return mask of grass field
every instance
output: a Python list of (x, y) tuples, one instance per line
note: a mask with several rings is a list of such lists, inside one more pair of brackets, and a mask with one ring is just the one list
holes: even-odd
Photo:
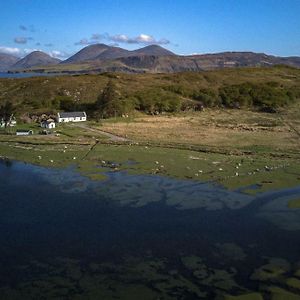
[[(90, 122), (86, 123), (88, 129), (78, 127), (74, 124), (65, 124), (57, 127), (54, 134), (19, 137), (12, 135), (0, 135), (0, 155), (7, 158), (21, 160), (44, 166), (63, 167), (70, 165), (77, 165), (80, 172), (93, 179), (105, 179), (105, 171), (126, 171), (132, 174), (153, 174), (191, 180), (217, 182), (230, 189), (244, 188), (245, 193), (257, 193), (269, 190), (295, 186), (300, 185), (300, 155), (299, 150), (300, 138), (298, 134), (299, 122), (294, 116), (298, 114), (300, 107), (296, 106), (279, 114), (270, 114), (241, 110), (208, 110), (201, 112), (172, 115), (150, 116), (137, 114), (135, 118), (125, 119), (111, 119), (100, 123)], [(101, 130), (128, 138), (129, 142), (115, 142), (101, 134)], [(28, 126), (37, 133), (39, 129), (37, 125), (21, 125), (21, 129)]]
[(240, 150), (247, 151), (271, 153), (288, 152), (297, 153), (300, 145), (300, 122), (299, 118), (300, 114), (300, 106), (295, 106), (289, 110), (276, 114), (260, 113), (249, 110), (216, 110), (208, 109), (203, 112), (187, 113), (183, 113), (173, 116), (169, 115), (155, 116), (142, 116), (127, 120), (120, 119), (116, 122), (108, 121), (102, 123), (100, 128), (108, 132), (127, 137), (130, 139), (137, 141), (176, 145), (181, 144), (188, 146), (192, 145), (201, 146), (213, 149)]

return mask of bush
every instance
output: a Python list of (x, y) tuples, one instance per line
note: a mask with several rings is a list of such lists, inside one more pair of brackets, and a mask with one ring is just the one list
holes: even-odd
[(160, 90), (156, 90), (151, 90), (143, 91), (136, 93), (137, 105), (137, 109), (152, 114), (158, 112), (158, 113), (165, 112), (175, 112), (180, 110), (181, 103), (180, 98), (172, 93), (166, 91)]
[(193, 98), (194, 99), (201, 102), (204, 106), (209, 107), (219, 106), (220, 103), (219, 98), (218, 92), (214, 91), (216, 90), (205, 88), (203, 88), (198, 91), (199, 92), (194, 93)]
[(270, 83), (256, 84), (250, 83), (246, 83), (238, 85), (225, 86), (219, 89), (219, 93), (222, 103), (226, 107), (234, 108), (238, 105), (241, 106), (255, 106), (261, 108), (274, 108), (274, 109), (288, 105), (291, 102), (295, 100), (295, 94), (290, 90), (281, 86), (278, 84), (271, 82)]

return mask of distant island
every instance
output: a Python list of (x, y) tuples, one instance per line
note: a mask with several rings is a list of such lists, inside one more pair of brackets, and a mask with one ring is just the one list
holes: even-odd
[(190, 71), (198, 71), (242, 67), (255, 67), (281, 65), (285, 65), (298, 68), (300, 67), (300, 57), (279, 57), (262, 53), (246, 52), (227, 52), (211, 54), (188, 55), (186, 56), (178, 55), (158, 45), (151, 45), (135, 50), (131, 51), (118, 47), (109, 46), (104, 44), (94, 44), (86, 47), (64, 61), (54, 58), (47, 54), (41, 51), (34, 51), (23, 58), (19, 59), (14, 56), (6, 54), (0, 54), (0, 71), (13, 73), (24, 72), (49, 73), (68, 73), (72, 74), (89, 73), (117, 72), (128, 73), (170, 73)]

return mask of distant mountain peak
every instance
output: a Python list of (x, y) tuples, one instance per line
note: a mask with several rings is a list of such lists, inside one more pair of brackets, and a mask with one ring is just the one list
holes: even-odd
[(140, 49), (165, 49), (165, 48), (159, 45), (155, 44), (152, 44), (148, 45)]
[(104, 44), (98, 43), (100, 44), (95, 44), (89, 45), (83, 48), (72, 56), (70, 57), (66, 60), (61, 63), (65, 64), (70, 63), (75, 63), (89, 61), (97, 59), (98, 55), (99, 56), (105, 51), (111, 48), (111, 47), (105, 44)]
[(139, 55), (143, 55), (160, 56), (171, 56), (175, 55), (174, 53), (166, 49), (159, 45), (153, 44), (152, 44), (136, 50), (131, 52)]
[(9, 69), (20, 59), (12, 55), (3, 53), (0, 53), (0, 72), (5, 72), (9, 70)]
[(10, 69), (14, 70), (19, 69), (25, 69), (33, 67), (41, 66), (54, 65), (58, 64), (60, 61), (59, 59), (51, 57), (50, 55), (41, 51), (33, 51), (23, 58), (17, 61)]
[(34, 50), (36, 51), (33, 51), (26, 56), (24, 57), (32, 57), (36, 56), (45, 57), (51, 57), (51, 56), (44, 52), (39, 50)]

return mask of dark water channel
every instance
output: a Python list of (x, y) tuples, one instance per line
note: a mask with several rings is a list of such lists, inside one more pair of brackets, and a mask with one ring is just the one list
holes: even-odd
[[(230, 192), (217, 185), (176, 180), (157, 176), (132, 176), (125, 173), (110, 173), (106, 181), (92, 181), (70, 169), (60, 170), (43, 168), (24, 163), (1, 161), (0, 169), (0, 299), (224, 299), (228, 295), (237, 295), (258, 292), (266, 299), (271, 296), (268, 287), (274, 285), (296, 294), (300, 290), (286, 285), (286, 279), (300, 275), (300, 231), (300, 209), (288, 209), (287, 204), (290, 199), (300, 198), (300, 187), (250, 196), (237, 191)], [(278, 280), (275, 272), (281, 273)]]

